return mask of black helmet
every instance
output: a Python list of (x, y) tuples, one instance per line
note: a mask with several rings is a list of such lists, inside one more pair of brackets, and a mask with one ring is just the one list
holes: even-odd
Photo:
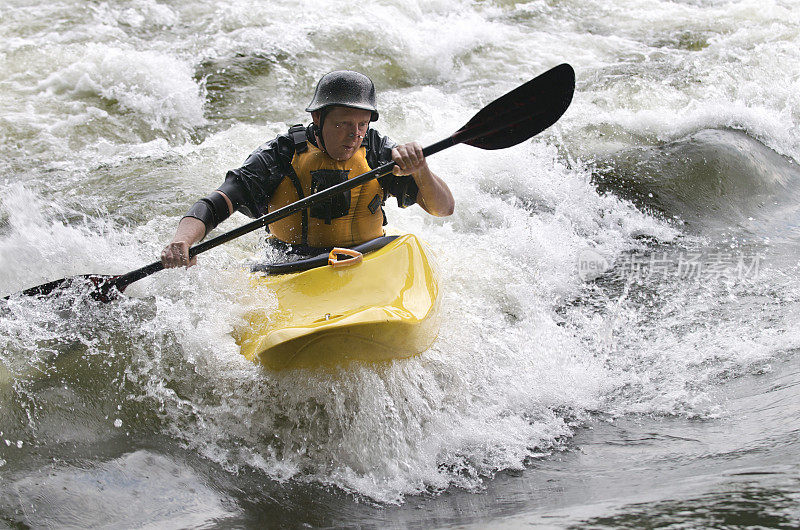
[(376, 106), (376, 97), (374, 85), (370, 78), (363, 74), (352, 71), (336, 71), (325, 74), (319, 81), (312, 100), (305, 111), (312, 112), (332, 106), (343, 106), (371, 111), (371, 121), (377, 121), (379, 116)]

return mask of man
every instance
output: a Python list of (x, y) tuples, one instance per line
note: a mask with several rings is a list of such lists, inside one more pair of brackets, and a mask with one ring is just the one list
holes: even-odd
[(374, 85), (366, 75), (350, 71), (335, 71), (320, 78), (313, 98), (306, 111), (311, 113), (313, 123), (307, 127), (296, 126), (254, 151), (241, 168), (228, 172), (224, 183), (207, 197), (197, 201), (181, 220), (172, 241), (163, 250), (161, 258), (165, 267), (192, 266), (197, 259), (188, 260), (188, 249), (235, 211), (240, 211), (252, 217), (258, 217), (393, 160), (397, 163), (391, 175), (371, 181), (269, 225), (269, 231), (290, 250), (304, 254), (315, 254), (334, 246), (353, 246), (383, 235), (383, 226), (386, 222), (382, 207), (388, 196), (395, 196), (401, 208), (416, 203), (433, 216), (447, 216), (453, 213), (454, 200), (448, 186), (429, 169), (419, 142), (398, 145), (369, 127), (370, 122), (378, 120)]

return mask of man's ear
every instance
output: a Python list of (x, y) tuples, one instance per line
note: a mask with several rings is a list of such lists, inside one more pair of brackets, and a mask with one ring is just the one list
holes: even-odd
[(312, 111), (311, 114), (314, 125), (318, 127), (320, 122), (321, 112), (319, 111)]

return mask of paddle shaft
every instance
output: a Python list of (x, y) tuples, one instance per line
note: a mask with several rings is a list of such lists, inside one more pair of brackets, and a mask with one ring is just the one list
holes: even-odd
[[(194, 246), (189, 249), (189, 259), (218, 246), (296, 213), (316, 203), (369, 181), (389, 174), (397, 163), (393, 161), (297, 201), (263, 216), (253, 221)], [(164, 269), (162, 262), (158, 261), (123, 275), (114, 278), (114, 285), (121, 291), (131, 284), (141, 279)], [(457, 140), (454, 135), (422, 149), (425, 157), (432, 155), (467, 139)]]

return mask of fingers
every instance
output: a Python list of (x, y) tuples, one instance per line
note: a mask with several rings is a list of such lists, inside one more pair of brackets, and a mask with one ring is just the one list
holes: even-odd
[(173, 268), (183, 266), (187, 268), (196, 264), (196, 256), (189, 260), (189, 246), (187, 242), (172, 242), (163, 249), (161, 256), (161, 261), (165, 268)]
[(420, 144), (416, 142), (406, 144), (395, 147), (392, 151), (392, 159), (397, 164), (393, 170), (394, 175), (409, 175), (414, 173), (426, 164), (423, 150)]

